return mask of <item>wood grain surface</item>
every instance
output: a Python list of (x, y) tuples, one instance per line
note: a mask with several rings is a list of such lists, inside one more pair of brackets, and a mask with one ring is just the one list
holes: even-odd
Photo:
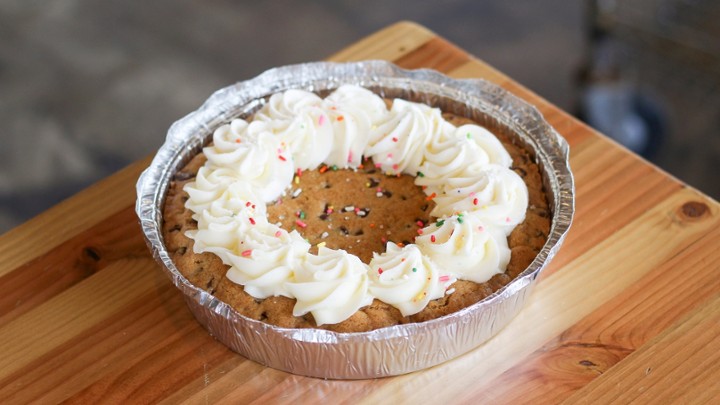
[(465, 355), (431, 369), (391, 378), (354, 381), (331, 381), (298, 376), (268, 368), (238, 356), (214, 340), (192, 317), (183, 299), (151, 257), (143, 239), (134, 211), (136, 180), (150, 159), (138, 162), (56, 206), (0, 238), (0, 403), (158, 403), (287, 403), (322, 400), (331, 403), (418, 403), (423, 402), (498, 403), (720, 403), (720, 229), (718, 203), (685, 185), (604, 137), (496, 70), (417, 24), (401, 21), (335, 53), (328, 59), (338, 61), (386, 59), (406, 68), (432, 68), (456, 78), (486, 78), (534, 104), (569, 142), (577, 190), (575, 222), (562, 249), (546, 270), (523, 311), (492, 340)]

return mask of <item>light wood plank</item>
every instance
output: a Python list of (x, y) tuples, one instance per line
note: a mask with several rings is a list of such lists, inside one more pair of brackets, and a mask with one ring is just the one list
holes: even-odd
[(403, 21), (394, 24), (382, 30), (376, 32), (350, 46), (328, 57), (327, 61), (348, 62), (375, 59), (394, 61), (412, 52), (437, 35), (427, 29), (415, 23), (407, 21)]
[(48, 252), (64, 242), (129, 206), (133, 206), (136, 199), (135, 184), (140, 174), (149, 164), (151, 159), (149, 157), (132, 164), (119, 172), (91, 186), (83, 191), (53, 207), (14, 229), (0, 236), (0, 255), (3, 259), (0, 269), (0, 277), (35, 258)]
[(720, 294), (681, 322), (666, 331), (629, 356), (626, 361), (619, 364), (577, 392), (568, 399), (568, 403), (583, 403), (587, 404), (608, 403), (720, 403), (720, 385), (717, 380), (720, 375)]

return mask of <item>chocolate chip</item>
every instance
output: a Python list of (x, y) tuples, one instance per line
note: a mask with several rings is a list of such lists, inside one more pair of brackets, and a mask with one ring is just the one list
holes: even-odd
[(373, 188), (379, 185), (379, 180), (378, 180), (374, 178), (370, 178), (369, 181), (369, 188)]
[(354, 236), (360, 236), (364, 234), (364, 231), (361, 229), (360, 229), (354, 233)]
[(383, 190), (383, 195), (384, 195), (389, 198), (391, 198), (393, 194), (391, 194), (393, 193), (387, 190), (385, 190), (384, 192)]
[(345, 235), (348, 235), (349, 234), (349, 230), (343, 225), (339, 227), (340, 231)]

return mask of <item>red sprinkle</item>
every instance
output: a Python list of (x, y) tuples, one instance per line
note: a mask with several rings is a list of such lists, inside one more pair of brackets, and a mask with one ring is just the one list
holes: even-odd
[(241, 139), (239, 138), (235, 140), (235, 143), (241, 143)]
[(475, 198), (473, 200), (473, 205), (478, 205), (478, 200), (479, 199)]
[(281, 161), (285, 161), (287, 160), (284, 156), (280, 155), (278, 156)]
[(297, 176), (300, 177), (301, 177), (302, 173), (302, 169), (301, 168), (297, 168), (296, 173)]
[(252, 249), (248, 249), (241, 252), (241, 255), (244, 257), (250, 257), (252, 254)]
[(327, 165), (323, 165), (319, 170), (320, 173), (323, 173), (327, 171), (328, 170), (328, 166)]
[(392, 140), (394, 142), (398, 142), (398, 138), (397, 137), (393, 137)]
[(254, 218), (250, 217), (249, 220), (249, 222), (253, 225), (257, 224), (256, 223), (256, 220), (255, 222)]
[(253, 204), (249, 201), (245, 203), (247, 204), (244, 206), (249, 207)]
[(434, 242), (432, 243), (436, 242), (436, 238), (435, 235), (431, 235), (431, 242)]
[(308, 225), (304, 222), (298, 219), (298, 220), (295, 221), (296, 225), (297, 225), (302, 228), (308, 227), (306, 226)]
[(383, 244), (387, 243), (387, 239), (385, 237), (381, 237), (381, 241)]
[(450, 276), (446, 275), (444, 276), (440, 276), (438, 280), (441, 282), (445, 282), (450, 280)]
[(417, 229), (417, 233), (420, 235), (424, 234), (423, 233), (423, 229)]
[(423, 227), (424, 225), (425, 224), (421, 221), (419, 219), (416, 223), (419, 227)]
[(378, 268), (378, 274), (382, 274), (383, 273), (383, 269), (382, 268)]
[(426, 198), (427, 201), (433, 200), (433, 199), (438, 196), (437, 195), (434, 191), (432, 194), (427, 197)]
[(344, 117), (341, 115), (337, 117), (337, 121), (343, 121)]
[(282, 233), (279, 229), (277, 232), (276, 230), (275, 237), (279, 237), (283, 234)]
[(397, 164), (393, 164), (392, 166), (393, 170), (397, 170), (396, 171), (399, 169), (399, 165)]

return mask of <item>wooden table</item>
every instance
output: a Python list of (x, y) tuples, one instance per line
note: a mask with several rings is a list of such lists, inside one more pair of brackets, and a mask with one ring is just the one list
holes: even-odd
[(557, 403), (561, 401), (595, 403), (719, 402), (720, 396), (720, 205), (651, 165), (564, 113), (506, 76), (429, 31), (413, 23), (398, 23), (374, 34), (332, 56), (331, 60), (387, 59), (405, 68), (433, 68), (456, 78), (479, 77), (493, 81), (535, 105), (571, 145), (571, 164), (577, 184), (577, 211), (574, 224), (561, 251), (543, 274), (528, 304), (516, 319), (489, 342), (462, 357), (427, 370), (393, 378), (355, 381), (330, 381), (296, 376), (261, 366), (226, 349), (197, 324), (178, 293), (146, 249), (134, 211), (136, 178), (149, 163), (149, 158), (138, 162), (56, 206), (0, 238), (0, 403), (70, 401), (82, 403), (151, 402), (287, 402), (316, 398), (334, 402), (426, 402)]

